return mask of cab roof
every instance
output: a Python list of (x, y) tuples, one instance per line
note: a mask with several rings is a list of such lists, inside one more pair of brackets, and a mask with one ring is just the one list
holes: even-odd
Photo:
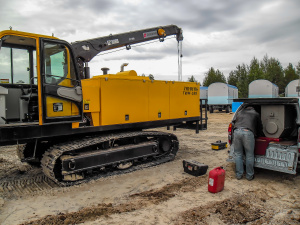
[(56, 37), (50, 36), (38, 34), (25, 32), (13, 30), (3, 30), (5, 31), (0, 31), (0, 38), (2, 38), (4, 36), (20, 36), (30, 38), (41, 38), (39, 37), (54, 39), (59, 39)]

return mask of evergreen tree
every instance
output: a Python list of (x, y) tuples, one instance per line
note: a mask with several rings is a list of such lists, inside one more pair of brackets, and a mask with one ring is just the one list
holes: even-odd
[(193, 75), (192, 76), (188, 78), (188, 82), (197, 82), (197, 81)]
[(238, 79), (237, 74), (233, 71), (232, 70), (229, 74), (227, 81), (228, 85), (229, 84), (237, 87), (238, 85)]
[(266, 77), (267, 72), (268, 62), (269, 59), (267, 53), (263, 58), (260, 63), (260, 66), (262, 70), (265, 77)]
[(212, 83), (214, 83), (214, 81), (216, 78), (216, 76), (215, 71), (213, 67), (211, 67), (207, 73), (206, 72), (205, 77), (203, 81), (203, 86), (208, 86)]
[(299, 61), (297, 66), (296, 67), (296, 72), (299, 77), (300, 77), (300, 61)]
[(284, 93), (285, 89), (284, 74), (283, 69), (280, 62), (276, 59), (271, 57), (270, 59), (266, 54), (261, 62), (261, 68), (262, 68), (264, 73), (265, 79), (275, 84), (279, 87), (279, 94)]
[(238, 88), (238, 93), (240, 98), (247, 98), (248, 96), (248, 90), (249, 86), (248, 75), (246, 67), (246, 65), (244, 64), (237, 66), (235, 71), (234, 72), (238, 78), (237, 86)]
[(289, 64), (284, 70), (285, 86), (287, 86), (291, 81), (299, 78), (296, 72), (296, 71), (291, 63), (289, 63)]
[[(230, 72), (227, 81), (228, 84), (233, 85), (237, 87), (239, 91), (239, 98), (247, 98), (248, 94), (249, 84), (253, 81), (259, 79), (264, 79), (268, 80), (273, 83), (279, 87), (279, 93), (281, 96), (284, 92), (286, 87), (289, 82), (296, 79), (300, 79), (300, 60), (297, 65), (295, 69), (291, 63), (284, 69), (283, 69), (281, 64), (279, 60), (274, 58), (269, 58), (267, 53), (260, 62), (255, 56), (250, 62), (250, 66), (244, 64), (236, 66), (236, 69)], [(221, 82), (226, 83), (226, 80), (223, 74), (219, 70), (215, 70), (212, 66), (205, 75), (203, 83), (204, 86), (208, 86), (212, 83), (217, 82)]]
[(226, 83), (226, 79), (223, 73), (218, 70), (219, 69), (215, 70), (212, 66), (207, 73), (206, 72), (205, 77), (203, 81), (203, 86), (208, 86), (213, 83), (218, 82)]
[(258, 59), (254, 57), (251, 61), (250, 65), (248, 69), (248, 82), (250, 83), (255, 80), (260, 79), (264, 79), (264, 75), (263, 70), (260, 65)]
[(223, 73), (221, 72), (217, 69), (216, 72), (216, 81), (214, 82), (219, 82), (226, 83), (226, 79)]

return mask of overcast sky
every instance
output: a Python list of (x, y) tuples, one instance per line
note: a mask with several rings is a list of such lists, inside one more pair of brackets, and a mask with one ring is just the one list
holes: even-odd
[[(300, 60), (300, 0), (188, 0), (182, 1), (174, 0), (66, 0), (1, 0), (0, 11), (0, 30), (7, 30), (10, 26), (15, 30), (50, 35), (54, 34), (58, 38), (71, 42), (135, 30), (171, 24), (177, 25), (183, 29), (183, 64), (182, 68), (183, 80), (187, 80), (189, 76), (194, 75), (198, 81), (203, 82), (204, 75), (210, 67), (221, 70), (227, 78), (230, 71), (235, 69), (237, 65), (244, 63), (249, 65), (251, 60), (254, 56), (261, 60), (265, 54), (278, 59), (284, 68), (291, 62), (295, 67)], [(102, 74), (101, 67), (109, 67), (112, 74), (120, 71), (120, 65), (125, 62), (129, 63), (127, 70), (135, 69), (139, 75), (143, 74), (147, 75), (153, 74), (155, 79), (178, 80), (178, 70), (177, 41), (173, 38), (166, 40), (162, 43), (158, 42), (112, 53), (98, 56), (90, 63), (92, 75)]]

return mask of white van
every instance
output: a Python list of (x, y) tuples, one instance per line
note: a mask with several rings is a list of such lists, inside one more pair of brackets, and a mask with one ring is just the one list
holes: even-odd
[[(244, 102), (237, 110), (232, 121), (235, 121), (235, 117), (238, 112), (247, 106), (252, 106), (261, 115), (264, 137), (256, 137), (255, 148), (255, 162), (254, 167), (262, 168), (292, 174), (296, 174), (297, 167), (300, 163), (299, 157), (300, 153), (300, 144), (299, 140), (300, 128), (300, 115), (299, 102), (300, 98), (296, 97), (290, 98), (260, 98), (238, 99), (232, 100), (235, 102)], [(234, 123), (230, 122), (228, 130), (228, 134), (229, 144), (231, 144), (228, 161), (234, 162), (234, 145), (232, 144), (234, 127)]]

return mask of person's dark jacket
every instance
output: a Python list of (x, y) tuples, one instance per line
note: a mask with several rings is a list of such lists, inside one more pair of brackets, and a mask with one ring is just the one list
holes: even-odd
[(245, 128), (250, 130), (253, 132), (254, 136), (263, 136), (262, 128), (262, 124), (260, 116), (261, 115), (257, 112), (255, 110), (253, 107), (247, 107), (237, 113), (236, 118), (234, 122), (234, 129), (239, 128)]

